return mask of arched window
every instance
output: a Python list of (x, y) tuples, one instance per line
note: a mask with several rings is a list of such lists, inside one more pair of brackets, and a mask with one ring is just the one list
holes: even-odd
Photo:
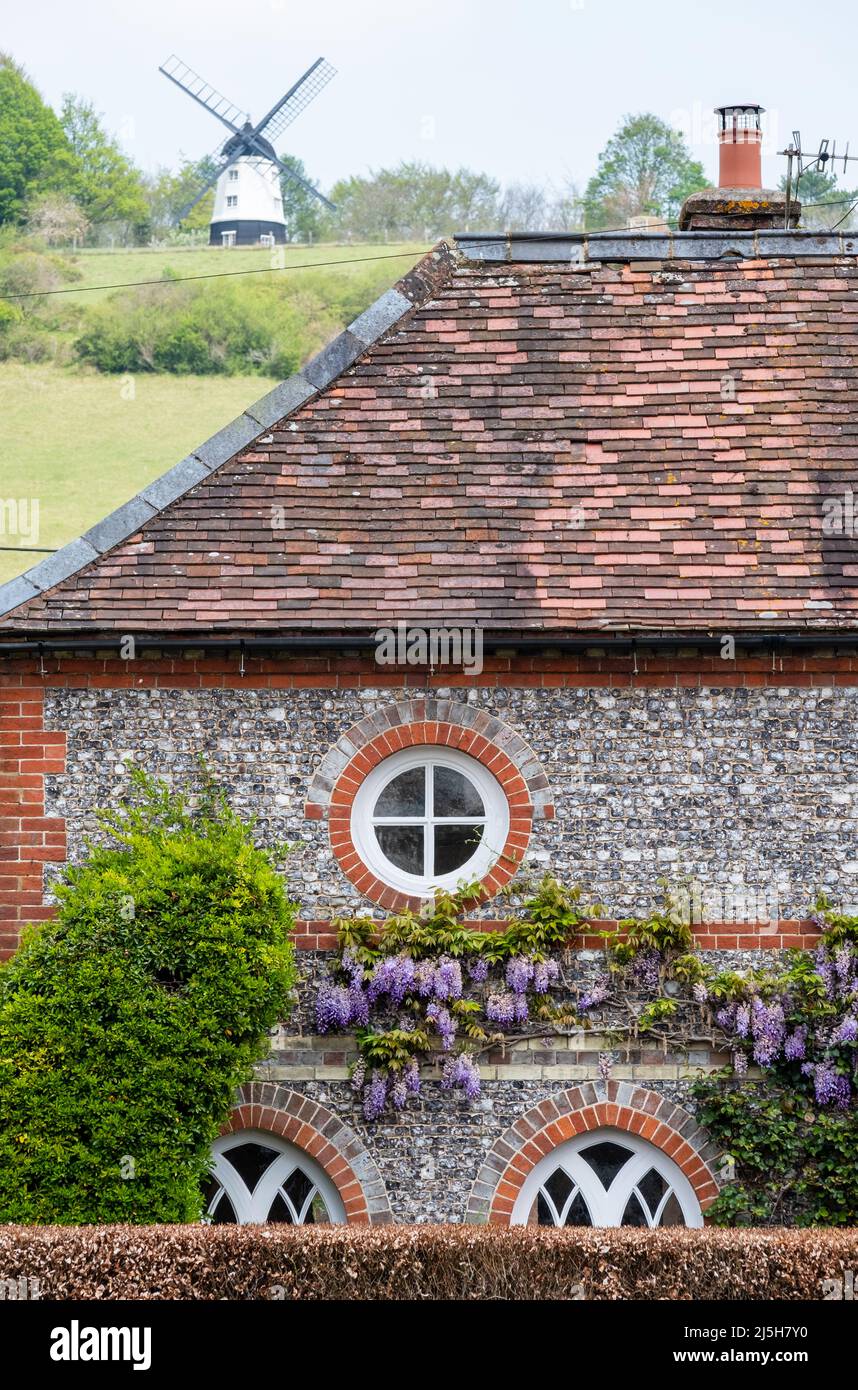
[(391, 755), (368, 774), (353, 800), (350, 835), (359, 856), (382, 882), (405, 893), (424, 895), (436, 887), (452, 889), (459, 883), (481, 879), (488, 873), (504, 847), (509, 829), (509, 803), (498, 781), (480, 762), (457, 750), (422, 746)]
[(317, 1163), (302, 1151), (268, 1133), (242, 1131), (218, 1139), (213, 1147), (211, 1175), (205, 1189), (206, 1218), (213, 1223), (244, 1224), (274, 1222), (297, 1225), (327, 1223), (342, 1224), (346, 1219), (342, 1202), (335, 1186)]
[(703, 1226), (701, 1209), (690, 1183), (674, 1161), (650, 1143), (624, 1131), (605, 1128), (585, 1133), (557, 1147), (537, 1164), (524, 1183), (513, 1212), (512, 1224), (520, 1225), (618, 1227)]

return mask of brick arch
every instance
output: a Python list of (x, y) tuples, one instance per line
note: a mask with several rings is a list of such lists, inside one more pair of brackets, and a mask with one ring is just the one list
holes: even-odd
[(384, 1182), (376, 1163), (358, 1135), (333, 1112), (326, 1107), (282, 1085), (253, 1081), (240, 1089), (238, 1100), (221, 1132), (225, 1135), (248, 1129), (265, 1131), (279, 1136), (309, 1154), (324, 1170), (337, 1189), (349, 1224), (384, 1224), (392, 1220), (389, 1200)]
[(627, 1083), (610, 1081), (605, 1084), (590, 1083), (555, 1094), (521, 1116), (493, 1145), (482, 1165), (471, 1192), (465, 1214), (466, 1223), (510, 1224), (516, 1199), (527, 1176), (541, 1159), (561, 1144), (583, 1132), (611, 1127), (641, 1136), (672, 1158), (690, 1183), (704, 1214), (718, 1194), (720, 1183), (712, 1164), (720, 1152), (690, 1114), (672, 1101), (652, 1091)]
[(388, 757), (406, 748), (423, 745), (456, 749), (482, 763), (499, 782), (509, 802), (510, 822), (507, 839), (493, 868), (481, 882), (492, 896), (518, 872), (531, 834), (534, 818), (554, 818), (547, 776), (532, 749), (509, 725), (473, 705), (458, 701), (426, 698), (402, 701), (382, 707), (352, 726), (324, 758), (313, 779), (305, 809), (308, 819), (328, 818), (331, 847), (343, 873), (363, 895), (391, 912), (419, 906), (420, 900), (396, 890), (381, 882), (363, 862), (352, 843), (350, 824), (352, 803), (365, 776)]

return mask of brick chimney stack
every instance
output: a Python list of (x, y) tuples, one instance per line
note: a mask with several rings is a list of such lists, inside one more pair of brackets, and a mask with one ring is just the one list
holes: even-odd
[[(762, 188), (761, 155), (762, 136), (761, 117), (764, 109), (753, 102), (717, 107), (719, 154), (719, 187), (705, 189), (686, 198), (679, 216), (679, 230), (747, 230), (784, 228), (786, 211), (785, 196), (781, 191)], [(801, 211), (800, 204), (791, 199), (789, 226), (796, 227)]]

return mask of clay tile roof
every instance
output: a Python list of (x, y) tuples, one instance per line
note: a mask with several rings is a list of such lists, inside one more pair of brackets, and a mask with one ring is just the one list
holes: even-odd
[[(480, 624), (499, 632), (820, 630), (858, 627), (858, 500), (850, 516), (851, 488), (858, 492), (858, 262), (849, 242), (797, 233), (732, 237), (725, 252), (703, 234), (628, 238), (463, 239), (457, 248), (439, 247), (302, 371), (92, 532), (0, 590), (3, 633), (217, 632), (271, 634), (365, 631), (398, 620)], [(843, 535), (824, 518), (845, 497)]]

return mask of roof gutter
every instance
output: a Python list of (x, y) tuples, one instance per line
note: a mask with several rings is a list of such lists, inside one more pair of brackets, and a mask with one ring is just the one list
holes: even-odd
[[(483, 633), (483, 650), (557, 651), (572, 652), (607, 646), (621, 650), (698, 648), (721, 649), (725, 636), (733, 637), (737, 648), (772, 650), (813, 647), (858, 648), (858, 630), (821, 630), (721, 633), (686, 631), (669, 633), (599, 631), (573, 636), (545, 634)], [(246, 636), (160, 636), (149, 633), (104, 634), (86, 637), (30, 636), (16, 640), (0, 641), (0, 657), (61, 653), (123, 650), (130, 636), (143, 649), (163, 651), (208, 651), (275, 652), (374, 650), (378, 644), (374, 632), (366, 633), (297, 634), (286, 637)]]

